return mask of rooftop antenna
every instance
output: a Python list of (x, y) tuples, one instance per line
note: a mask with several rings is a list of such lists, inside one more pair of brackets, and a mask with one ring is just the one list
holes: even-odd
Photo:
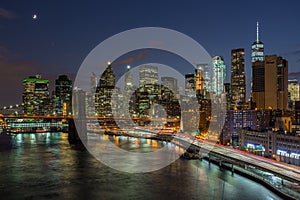
[(258, 44), (259, 40), (259, 22), (257, 20), (257, 24), (256, 37), (256, 41)]

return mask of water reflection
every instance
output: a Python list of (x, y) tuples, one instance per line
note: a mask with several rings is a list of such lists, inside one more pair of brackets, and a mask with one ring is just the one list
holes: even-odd
[[(231, 172), (221, 169), (213, 164), (209, 165), (206, 161), (180, 159), (168, 166), (160, 170), (152, 172), (139, 174), (131, 174), (117, 171), (106, 166), (100, 163), (86, 151), (76, 149), (68, 143), (67, 134), (63, 133), (48, 133), (44, 134), (21, 134), (13, 139), (13, 146), (10, 150), (0, 151), (0, 195), (9, 199), (51, 199), (55, 198), (60, 199), (280, 199), (262, 186), (254, 182), (235, 174), (232, 176)], [(95, 137), (102, 137), (108, 139), (112, 139), (116, 145), (120, 145), (128, 151), (138, 151), (142, 152), (153, 151), (165, 145), (173, 146), (169, 143), (140, 139), (135, 139), (123, 137), (112, 137), (95, 135)]]

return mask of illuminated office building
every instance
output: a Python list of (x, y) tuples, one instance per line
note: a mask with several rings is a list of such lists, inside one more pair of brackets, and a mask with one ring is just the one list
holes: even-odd
[(260, 90), (253, 90), (253, 100), (255, 101), (257, 109), (266, 109), (283, 110), (287, 110), (288, 104), (288, 61), (282, 58), (275, 55), (269, 55), (265, 57), (264, 64), (264, 75), (258, 76), (253, 76), (253, 85), (257, 85), (252, 88)]
[(158, 67), (156, 66), (146, 65), (144, 65), (139, 68), (139, 72), (140, 86), (147, 84), (158, 84)]
[(178, 94), (178, 86), (177, 79), (173, 77), (161, 77), (161, 84), (166, 87), (175, 94)]
[(186, 74), (185, 77), (185, 94), (186, 96), (195, 97), (196, 95), (196, 78), (195, 74), (189, 73), (191, 74)]
[(199, 68), (195, 70), (196, 82), (196, 95), (198, 99), (202, 99), (204, 98), (206, 93), (205, 86), (204, 74), (204, 70), (201, 70), (201, 68)]
[(71, 114), (71, 110), (72, 92), (72, 81), (65, 75), (60, 75), (58, 79), (55, 80), (55, 96), (54, 100), (55, 104), (54, 109), (56, 115), (67, 115)]
[(128, 64), (127, 68), (127, 72), (125, 74), (125, 85), (124, 90), (126, 91), (130, 91), (134, 89), (134, 86), (133, 79), (132, 75), (130, 71), (131, 68)]
[(296, 101), (300, 101), (300, 86), (297, 79), (293, 79), (295, 80), (288, 80), (288, 86), (289, 102), (289, 107), (290, 109), (294, 109), (295, 103)]
[(216, 56), (212, 58), (213, 69), (212, 82), (212, 92), (218, 96), (220, 96), (224, 91), (224, 84), (226, 77), (226, 66), (222, 57), (220, 56)]
[[(211, 92), (211, 85), (212, 87), (211, 81), (212, 83), (211, 77), (212, 79), (211, 75), (212, 73), (211, 68), (209, 64), (196, 64), (196, 68), (195, 72), (196, 76), (196, 90), (203, 90), (203, 92), (204, 96), (207, 92)], [(200, 86), (201, 88), (201, 89), (199, 88)]]
[(81, 89), (76, 87), (73, 92), (73, 105), (72, 103), (73, 111), (73, 116), (76, 117), (85, 117), (86, 115), (86, 92)]
[(232, 64), (231, 69), (231, 85), (230, 83), (231, 89), (231, 108), (239, 107), (243, 107), (245, 105), (246, 91), (245, 73), (244, 68), (244, 55), (245, 53), (243, 48), (238, 48), (240, 49), (233, 49), (231, 52), (231, 60)]
[(22, 96), (24, 107), (23, 106), (24, 112), (24, 114), (33, 115), (45, 115), (50, 113), (50, 108), (49, 87), (49, 80), (41, 79), (41, 75), (37, 75), (35, 76), (31, 76), (23, 80), (23, 96)]
[(101, 116), (112, 116), (112, 98), (115, 87), (115, 76), (113, 73), (112, 67), (110, 61), (106, 69), (101, 76), (98, 85), (96, 89), (95, 100), (95, 109), (96, 115)]
[(264, 103), (265, 99), (264, 95), (265, 89), (265, 72), (264, 51), (264, 47), (263, 43), (259, 40), (259, 25), (257, 21), (256, 38), (255, 42), (253, 42), (252, 47), (252, 98), (253, 100), (256, 104), (258, 108), (265, 108)]
[(256, 62), (257, 61), (264, 61), (264, 46), (263, 41), (262, 43), (259, 39), (259, 23), (257, 22), (256, 39), (254, 43), (253, 41), (252, 48), (252, 63)]

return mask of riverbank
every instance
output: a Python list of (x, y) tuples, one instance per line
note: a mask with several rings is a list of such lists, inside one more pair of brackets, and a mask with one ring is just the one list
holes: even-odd
[(235, 173), (247, 178), (258, 183), (262, 185), (276, 194), (282, 198), (288, 200), (297, 200), (298, 198), (292, 196), (288, 194), (287, 194), (275, 187), (267, 181), (265, 180), (261, 177), (242, 168), (238, 166), (234, 166), (232, 169), (232, 166), (225, 163), (221, 163), (221, 166), (219, 162), (219, 161), (211, 159), (210, 160), (207, 158), (203, 158), (209, 162), (213, 163), (216, 165), (218, 165), (223, 168), (227, 170), (232, 171), (232, 173)]
[[(269, 182), (268, 181), (268, 180), (263, 177), (256, 174), (239, 166), (220, 162), (211, 158), (204, 157), (204, 159), (217, 165), (227, 170), (229, 170), (233, 172), (231, 173), (236, 173), (256, 182), (262, 185), (284, 199), (288, 199), (292, 200), (299, 199), (300, 197), (299, 193), (289, 188), (285, 188), (285, 186), (282, 186), (282, 188), (278, 188), (274, 185)], [(190, 146), (186, 151), (181, 157), (187, 159), (198, 159), (202, 160), (201, 156), (195, 151), (195, 149)], [(133, 135), (125, 134), (121, 134), (124, 136), (138, 138), (142, 138), (158, 140), (163, 141), (172, 142), (173, 136), (168, 138), (168, 140), (165, 138), (159, 135), (158, 136), (149, 138), (140, 136), (136, 137)], [(111, 133), (108, 135), (115, 135), (117, 134)]]

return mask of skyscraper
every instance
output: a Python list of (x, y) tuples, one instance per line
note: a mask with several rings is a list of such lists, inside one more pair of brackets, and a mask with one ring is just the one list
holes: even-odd
[(226, 77), (226, 66), (222, 57), (220, 56), (216, 56), (212, 58), (213, 69), (212, 82), (212, 92), (219, 96), (224, 92), (224, 84)]
[(57, 115), (67, 115), (71, 113), (71, 104), (72, 96), (71, 98), (72, 92), (72, 81), (65, 75), (60, 75), (58, 79), (56, 79), (55, 84), (55, 96), (54, 100), (55, 104), (54, 110)]
[(90, 91), (88, 92), (86, 92), (87, 97), (86, 102), (86, 111), (88, 116), (95, 116), (96, 112), (95, 111), (95, 99), (96, 95), (95, 94), (97, 87), (97, 80), (98, 80), (97, 76), (93, 71), (90, 77)]
[(255, 42), (253, 42), (252, 47), (252, 63), (256, 62), (257, 61), (264, 61), (264, 47), (263, 43), (259, 40), (259, 24), (257, 21), (256, 38)]
[(178, 94), (178, 86), (177, 79), (173, 77), (161, 77), (161, 84), (166, 87), (174, 93), (172, 94)]
[(288, 85), (289, 101), (289, 107), (290, 109), (294, 109), (295, 103), (295, 101), (300, 101), (300, 86), (297, 79), (292, 79), (294, 80), (288, 80)]
[(246, 84), (245, 80), (244, 61), (244, 51), (243, 47), (238, 49), (233, 49), (231, 52), (231, 60), (232, 64), (231, 69), (231, 108), (232, 108), (240, 106), (244, 106), (246, 101)]
[(73, 92), (73, 106), (72, 104), (73, 110), (73, 116), (75, 116), (81, 118), (86, 116), (86, 92), (81, 89), (76, 87)]
[(259, 25), (257, 21), (256, 38), (255, 42), (253, 42), (252, 47), (252, 97), (258, 108), (260, 108), (264, 107), (264, 98), (265, 84), (265, 80), (264, 51), (264, 47), (263, 43), (259, 40)]
[(196, 95), (196, 79), (195, 74), (189, 73), (191, 74), (186, 74), (185, 77), (185, 94), (186, 96), (195, 97)]
[(147, 84), (158, 84), (158, 67), (156, 66), (146, 65), (142, 65), (139, 70), (139, 74), (140, 86)]
[(131, 67), (128, 65), (127, 68), (127, 72), (125, 74), (125, 91), (129, 91), (133, 90), (134, 85), (133, 80), (132, 74), (130, 72)]
[[(202, 63), (204, 64), (196, 64), (196, 68), (197, 67), (195, 72), (196, 74), (196, 86), (197, 88), (197, 85), (200, 86), (200, 82), (204, 81), (203, 82), (203, 86), (201, 86), (203, 90), (204, 95), (208, 92), (212, 91), (211, 90), (211, 75), (212, 73), (210, 65), (206, 63)], [(199, 90), (199, 87), (198, 89), (196, 88), (197, 89), (195, 90)], [(198, 74), (198, 78), (197, 80), (197, 76)], [(200, 77), (201, 75), (201, 79)], [(197, 82), (198, 80), (198, 83)]]
[(112, 95), (114, 91), (115, 85), (115, 76), (113, 73), (111, 64), (109, 61), (108, 66), (101, 76), (99, 82), (99, 83), (96, 89), (95, 98), (95, 111), (98, 116), (112, 116)]
[[(278, 57), (275, 55), (271, 55), (269, 56), (265, 56), (265, 75), (264, 80), (265, 78), (264, 84), (265, 82), (264, 89), (265, 87), (264, 94), (264, 105), (263, 107), (259, 107), (257, 108), (268, 109), (272, 109), (287, 110), (288, 102), (288, 62), (284, 59), (282, 57)], [(262, 105), (261, 103), (257, 105)]]
[(41, 75), (37, 75), (35, 76), (31, 76), (23, 80), (23, 97), (22, 95), (23, 100), (24, 108), (23, 106), (24, 112), (24, 114), (35, 115), (42, 115), (49, 114), (50, 112), (49, 85), (49, 80), (41, 79)]

